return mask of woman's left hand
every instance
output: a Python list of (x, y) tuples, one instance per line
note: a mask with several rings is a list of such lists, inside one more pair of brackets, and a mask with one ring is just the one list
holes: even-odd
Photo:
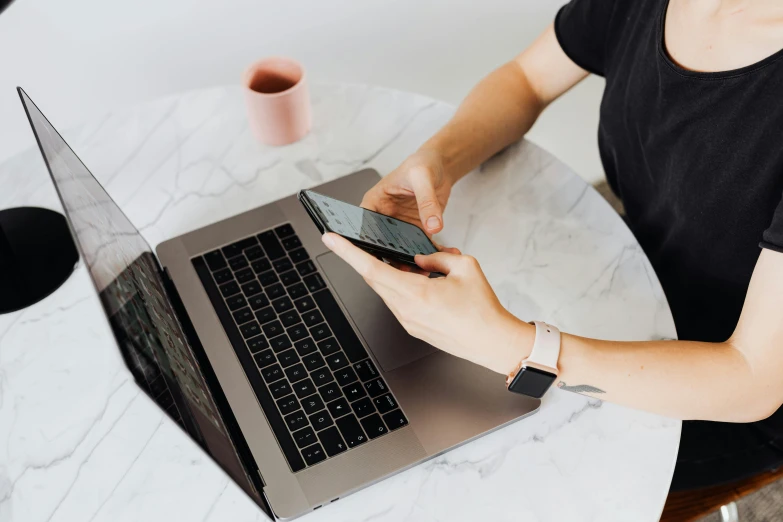
[(432, 278), (392, 267), (358, 248), (338, 235), (329, 232), (323, 236), (324, 244), (355, 269), (384, 301), (409, 334), (447, 352), (506, 375), (515, 369), (521, 360), (528, 355), (533, 339), (532, 330), (508, 312), (500, 303), (485, 277), (478, 263), (473, 257), (461, 255), (454, 249), (428, 255), (416, 255), (415, 262), (425, 272), (441, 272), (447, 277)]

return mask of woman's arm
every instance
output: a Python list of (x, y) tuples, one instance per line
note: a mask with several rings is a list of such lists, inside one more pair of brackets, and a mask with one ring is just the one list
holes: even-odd
[[(757, 262), (738, 326), (730, 339), (722, 343), (672, 341), (618, 342), (590, 339), (564, 334), (559, 364), (558, 387), (670, 417), (730, 422), (750, 422), (766, 418), (783, 403), (783, 254), (764, 249)], [(507, 376), (530, 352), (534, 337), (534, 327), (514, 317), (502, 307), (473, 257), (442, 252), (428, 256), (416, 256), (416, 262), (423, 270), (443, 272), (447, 277), (433, 279), (393, 268), (358, 249), (339, 236), (328, 234), (323, 237), (326, 245), (355, 268), (382, 298), (409, 333), (443, 350)], [(587, 393), (583, 387), (595, 390)]]

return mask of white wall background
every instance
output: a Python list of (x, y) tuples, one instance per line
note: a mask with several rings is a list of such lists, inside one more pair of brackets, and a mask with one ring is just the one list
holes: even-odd
[[(522, 50), (550, 23), (563, 0), (134, 0), (16, 0), (0, 17), (0, 161), (34, 144), (14, 87), (21, 84), (59, 128), (66, 128), (115, 108), (193, 88), (238, 82), (243, 67), (257, 58), (274, 54), (289, 55), (303, 62), (313, 81), (343, 81), (376, 84), (420, 93), (457, 104), (478, 79)], [(594, 180), (602, 176), (596, 141), (598, 106), (604, 82), (592, 76), (553, 105), (536, 125), (529, 137), (561, 158), (587, 179)]]

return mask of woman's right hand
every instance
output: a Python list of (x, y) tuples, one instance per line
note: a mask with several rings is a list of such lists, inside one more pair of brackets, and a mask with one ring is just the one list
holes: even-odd
[(445, 174), (443, 161), (440, 154), (432, 150), (420, 150), (408, 158), (396, 169), (380, 181), (364, 195), (361, 206), (368, 209), (406, 221), (420, 227), (430, 236), (443, 229), (443, 213), (451, 191), (452, 183)]

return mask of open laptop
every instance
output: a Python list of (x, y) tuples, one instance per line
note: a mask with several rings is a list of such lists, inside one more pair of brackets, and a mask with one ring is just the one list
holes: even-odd
[[(354, 271), (323, 246), (318, 231), (294, 195), (166, 241), (157, 247), (157, 258), (141, 235), (21, 88), (19, 94), (83, 258), (98, 292), (125, 362), (141, 388), (206, 451), (271, 518), (297, 517), (538, 410), (540, 401), (505, 391), (502, 376), (440, 351), (408, 335), (379, 298)], [(377, 172), (366, 170), (314, 187), (318, 192), (355, 204), (379, 180)]]

